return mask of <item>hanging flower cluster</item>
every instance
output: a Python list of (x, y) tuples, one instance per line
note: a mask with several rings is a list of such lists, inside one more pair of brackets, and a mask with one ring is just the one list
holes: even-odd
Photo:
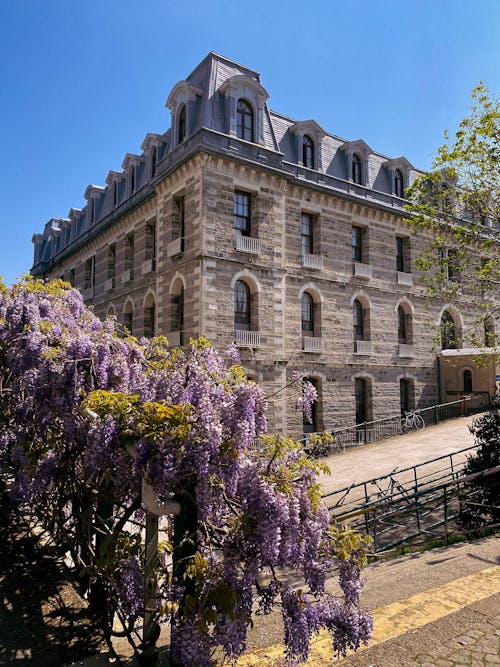
[[(284, 622), (288, 661), (306, 660), (311, 636), (323, 627), (331, 631), (334, 650), (341, 655), (369, 639), (372, 622), (370, 614), (360, 607), (361, 570), (367, 546), (359, 535), (330, 528), (317, 479), (322, 465), (309, 461), (300, 445), (277, 435), (266, 435), (265, 401), (258, 386), (245, 378), (233, 347), (226, 362), (203, 338), (183, 349), (169, 347), (164, 339), (140, 340), (118, 337), (112, 322), (102, 322), (84, 306), (78, 292), (57, 281), (48, 285), (29, 279), (9, 289), (0, 287), (0, 456), (9, 460), (17, 474), (12, 494), (21, 502), (29, 502), (45, 509), (54, 534), (72, 550), (74, 559), (120, 609), (125, 620), (132, 622), (143, 612), (144, 581), (142, 573), (144, 550), (139, 537), (127, 528), (129, 519), (141, 508), (141, 483), (150, 486), (159, 502), (176, 504), (173, 544), (169, 546), (173, 565), (163, 565), (159, 577), (158, 610), (172, 621), (172, 664), (210, 666), (217, 646), (232, 660), (243, 652), (255, 603), (264, 614), (280, 604)], [(339, 566), (341, 597), (325, 593), (325, 580), (334, 566)], [(284, 568), (301, 572), (304, 588), (295, 591), (280, 574)], [(302, 399), (305, 410), (310, 409), (314, 389), (306, 386)]]

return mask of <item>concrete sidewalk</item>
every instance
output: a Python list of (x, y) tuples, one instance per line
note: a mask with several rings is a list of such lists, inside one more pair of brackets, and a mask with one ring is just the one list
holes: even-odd
[[(375, 622), (374, 633), (368, 647), (363, 647), (355, 654), (339, 660), (333, 658), (331, 640), (326, 633), (313, 638), (307, 667), (437, 667), (472, 665), (478, 667), (500, 664), (500, 537), (494, 536), (483, 540), (446, 547), (376, 563), (366, 567), (366, 582), (361, 601), (373, 611)], [(283, 644), (270, 642), (273, 636), (277, 637), (281, 627), (274, 614), (269, 617), (257, 617), (249, 639), (249, 652), (240, 658), (237, 667), (283, 667)], [(266, 627), (267, 646), (261, 643), (261, 624)], [(330, 590), (336, 591), (336, 581), (332, 579), (329, 586)]]

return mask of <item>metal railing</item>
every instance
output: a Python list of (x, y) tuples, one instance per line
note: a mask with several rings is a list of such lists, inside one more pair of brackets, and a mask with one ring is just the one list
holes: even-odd
[(409, 492), (417, 487), (421, 489), (454, 479), (461, 470), (468, 455), (477, 449), (477, 445), (474, 444), (460, 450), (405, 468), (396, 468), (385, 475), (352, 484), (324, 495), (323, 499), (327, 506), (334, 512), (338, 507), (343, 514), (351, 512), (361, 505), (368, 505), (383, 496), (391, 495), (397, 491)]
[(410, 544), (414, 546), (441, 538), (447, 545), (450, 534), (463, 529), (457, 521), (462, 510), (468, 506), (481, 507), (484, 511), (482, 527), (498, 528), (497, 520), (499, 508), (498, 503), (493, 506), (482, 503), (479, 489), (473, 487), (482, 478), (490, 479), (491, 488), (500, 488), (499, 479), (500, 465), (471, 475), (454, 474), (452, 478), (437, 484), (417, 484), (412, 488), (399, 487), (383, 489), (374, 500), (349, 509), (343, 509), (332, 513), (332, 520), (336, 523), (348, 524), (350, 528), (362, 531), (371, 536), (373, 541), (372, 552), (379, 553)]
[[(366, 422), (344, 428), (334, 429), (330, 432), (334, 438), (331, 448), (331, 453), (344, 450), (349, 447), (374, 442), (401, 434), (401, 415), (397, 414), (383, 419)], [(465, 396), (459, 400), (416, 410), (423, 418), (426, 426), (435, 425), (443, 421), (475, 413), (485, 409), (487, 400), (485, 396)]]

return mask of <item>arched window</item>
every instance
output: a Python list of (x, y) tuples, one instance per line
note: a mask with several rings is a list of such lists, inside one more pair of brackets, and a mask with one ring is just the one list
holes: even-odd
[(472, 372), (469, 370), (465, 370), (463, 374), (464, 393), (472, 393), (473, 391), (473, 381)]
[(453, 318), (448, 311), (444, 311), (441, 317), (441, 345), (442, 349), (457, 349), (457, 340), (455, 323)]
[(246, 282), (239, 280), (235, 282), (234, 293), (234, 323), (235, 329), (244, 330), (250, 330), (251, 298), (250, 289)]
[(153, 297), (149, 295), (144, 308), (144, 336), (147, 338), (151, 338), (155, 336), (155, 303)]
[(303, 379), (312, 384), (316, 390), (317, 394), (317, 399), (312, 403), (311, 410), (311, 417), (310, 421), (305, 413), (303, 413), (303, 434), (312, 433), (317, 433), (320, 429), (319, 421), (320, 405), (319, 407), (321, 390), (320, 383), (317, 379), (308, 377)]
[(237, 136), (241, 139), (252, 142), (254, 141), (254, 115), (252, 107), (245, 99), (239, 99), (237, 105)]
[(133, 306), (130, 301), (126, 304), (123, 316), (123, 324), (125, 330), (126, 328), (126, 332), (133, 336)]
[(402, 306), (398, 306), (398, 342), (402, 344), (407, 343), (407, 327), (406, 314)]
[(302, 161), (304, 166), (311, 169), (314, 169), (315, 165), (314, 145), (313, 141), (310, 136), (304, 134), (303, 138), (302, 149)]
[(355, 378), (355, 421), (357, 425), (362, 424), (368, 421), (370, 417), (370, 406), (371, 398), (370, 394), (371, 386), (367, 380), (363, 378)]
[(310, 293), (304, 292), (302, 296), (302, 333), (307, 336), (314, 336), (314, 314), (315, 306), (313, 298)]
[(403, 198), (404, 194), (404, 181), (402, 172), (396, 168), (394, 178), (394, 192), (397, 197)]
[(180, 144), (185, 140), (186, 136), (186, 108), (183, 104), (179, 112), (178, 121), (178, 144)]
[(154, 146), (151, 153), (151, 175), (153, 178), (156, 174), (157, 166), (157, 150), (156, 146)]
[(361, 159), (358, 154), (353, 154), (352, 159), (352, 181), (357, 184), (362, 184), (362, 164)]
[(172, 332), (179, 332), (179, 345), (183, 344), (184, 315), (184, 289), (182, 286), (178, 293), (172, 296), (171, 328)]
[(364, 317), (363, 308), (361, 303), (357, 298), (353, 304), (353, 322), (354, 340), (364, 340)]

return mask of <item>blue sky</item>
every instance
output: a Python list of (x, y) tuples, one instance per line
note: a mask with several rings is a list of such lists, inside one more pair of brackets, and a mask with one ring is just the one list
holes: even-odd
[(70, 208), (85, 205), (83, 194), (88, 183), (103, 184), (109, 169), (119, 169), (126, 152), (138, 152), (146, 132), (164, 132), (170, 124), (170, 112), (163, 106), (174, 83), (185, 78), (211, 49), (258, 71), (269, 94), (270, 108), (296, 119), (313, 118), (328, 131), (347, 139), (363, 138), (372, 148), (389, 156), (405, 155), (417, 168), (428, 169), (446, 128), (453, 130), (468, 111), (470, 90), (482, 79), (492, 91), (500, 92), (500, 0), (314, 0), (255, 0), (251, 2), (196, 0), (189, 2), (155, 0), (0, 0), (0, 145), (3, 151), (0, 166), (0, 273), (8, 284), (32, 266), (32, 233), (40, 232), (51, 217), (65, 217)]

